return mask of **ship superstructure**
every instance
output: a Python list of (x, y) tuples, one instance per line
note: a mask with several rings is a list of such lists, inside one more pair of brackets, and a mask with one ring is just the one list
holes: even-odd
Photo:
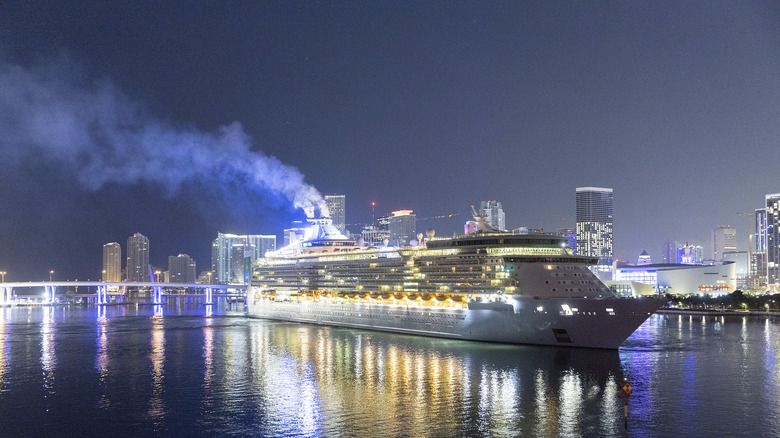
[(661, 304), (660, 300), (618, 298), (587, 268), (597, 262), (597, 258), (574, 255), (566, 245), (566, 238), (547, 234), (520, 235), (492, 230), (486, 232), (438, 239), (431, 230), (413, 246), (398, 248), (385, 245), (372, 246), (346, 238), (325, 219), (315, 219), (307, 237), (256, 261), (248, 301), (248, 315), (275, 319), (444, 337), (498, 342), (616, 348)]

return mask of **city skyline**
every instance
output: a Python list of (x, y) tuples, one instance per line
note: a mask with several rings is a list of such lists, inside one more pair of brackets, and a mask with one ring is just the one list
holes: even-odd
[[(294, 220), (302, 220), (308, 200), (267, 184), (283, 180), (302, 190), (347, 194), (346, 223), (369, 223), (373, 215), (409, 208), (421, 219), (456, 214), (454, 218), (418, 221), (417, 231), (434, 228), (439, 236), (462, 231), (471, 206), (489, 198), (501, 201), (509, 230), (520, 226), (555, 231), (575, 223), (574, 188), (588, 186), (614, 188), (614, 256), (632, 262), (644, 249), (657, 261), (667, 240), (703, 245), (708, 255), (712, 230), (723, 224), (737, 229), (737, 250), (746, 250), (754, 211), (764, 206), (764, 197), (779, 190), (773, 167), (780, 138), (780, 28), (780, 5), (774, 2), (606, 4), (462, 3), (407, 5), (334, 3), (207, 5), (194, 8), (184, 3), (5, 3), (0, 4), (0, 95), (0, 154), (0, 267), (11, 278), (26, 280), (61, 275), (83, 278), (100, 276), (101, 246), (141, 231), (152, 243), (152, 262), (163, 267), (167, 256), (184, 253), (206, 266), (212, 237), (218, 232), (279, 235)], [(254, 161), (268, 179), (257, 181), (236, 163)], [(44, 124), (26, 130), (18, 128), (32, 119)], [(95, 149), (73, 149), (86, 138)], [(146, 150), (133, 146), (153, 135)], [(211, 155), (193, 155), (205, 146)], [(96, 117), (80, 125), (84, 113)]]

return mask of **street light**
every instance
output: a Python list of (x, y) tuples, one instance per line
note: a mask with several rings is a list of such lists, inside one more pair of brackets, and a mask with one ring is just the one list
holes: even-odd
[(211, 281), (212, 273), (210, 270), (208, 273), (207, 271), (208, 280), (208, 284), (212, 284)]
[(51, 283), (52, 279), (54, 271), (52, 269), (49, 274), (50, 274), (50, 281)]
[(0, 271), (0, 275), (2, 278), (2, 283), (6, 282), (5, 281), (4, 278), (6, 274), (6, 271)]
[(156, 270), (155, 272), (156, 276), (156, 282), (160, 283), (159, 275), (160, 277), (161, 272), (160, 270)]

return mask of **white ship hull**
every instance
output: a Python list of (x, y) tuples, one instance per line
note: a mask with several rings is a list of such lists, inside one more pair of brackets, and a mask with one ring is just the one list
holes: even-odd
[(276, 320), (373, 330), (456, 339), (518, 344), (547, 345), (615, 349), (660, 306), (661, 300), (646, 298), (636, 299), (624, 298), (588, 299), (581, 298), (553, 299), (538, 299), (516, 296), (504, 303), (469, 303), (467, 308), (445, 308), (377, 303), (370, 300), (333, 300), (313, 301), (277, 298), (255, 298), (251, 292), (247, 301), (248, 316)]

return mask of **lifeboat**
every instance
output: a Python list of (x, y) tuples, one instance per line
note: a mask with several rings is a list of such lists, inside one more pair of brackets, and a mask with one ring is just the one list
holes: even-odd
[(397, 294), (393, 295), (393, 298), (397, 300), (402, 300), (404, 296), (402, 295), (404, 294)]
[(447, 295), (439, 294), (441, 295), (437, 295), (436, 298), (437, 301), (442, 302), (446, 301), (450, 297)]
[(459, 302), (463, 301), (463, 296), (461, 295), (454, 295), (451, 297), (453, 302)]
[(431, 294), (423, 294), (421, 297), (423, 301), (429, 301), (434, 298), (433, 297)]
[(408, 300), (417, 300), (418, 296), (417, 294), (409, 294), (407, 297)]

